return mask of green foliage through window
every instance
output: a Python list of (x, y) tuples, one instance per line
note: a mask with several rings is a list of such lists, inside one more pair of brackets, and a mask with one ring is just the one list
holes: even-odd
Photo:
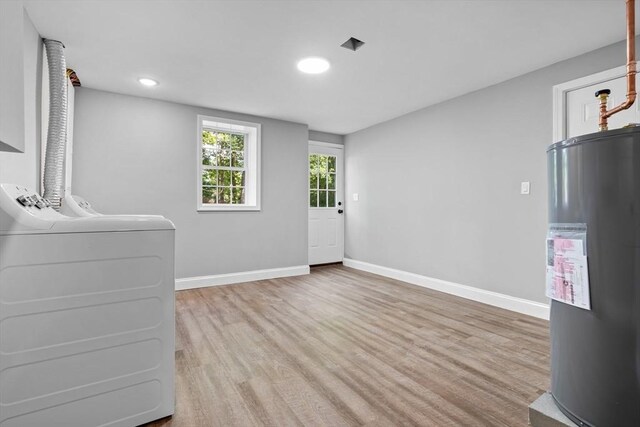
[(327, 207), (332, 208), (336, 207), (336, 156), (317, 154), (309, 154), (309, 207)]
[(245, 167), (246, 135), (210, 129), (202, 129), (202, 204), (245, 204), (246, 171)]

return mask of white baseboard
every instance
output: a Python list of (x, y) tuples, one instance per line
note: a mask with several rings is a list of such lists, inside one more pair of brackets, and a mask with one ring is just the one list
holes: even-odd
[(175, 286), (175, 290), (182, 290), (213, 286), (225, 285), (260, 280), (303, 275), (309, 274), (310, 270), (309, 265), (297, 266), (258, 270), (224, 274), (176, 279)]
[(550, 305), (490, 291), (420, 275), (351, 259), (345, 258), (342, 263), (346, 266), (391, 278), (438, 291), (509, 310), (543, 319), (549, 320)]

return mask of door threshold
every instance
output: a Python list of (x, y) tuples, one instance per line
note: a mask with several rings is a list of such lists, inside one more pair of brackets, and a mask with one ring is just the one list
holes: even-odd
[(334, 262), (318, 264), (310, 265), (309, 267), (312, 269), (322, 267), (330, 266), (343, 265), (343, 262), (341, 261), (337, 262)]

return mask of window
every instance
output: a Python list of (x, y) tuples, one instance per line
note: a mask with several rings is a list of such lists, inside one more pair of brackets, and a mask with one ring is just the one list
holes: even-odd
[(334, 208), (336, 205), (336, 156), (320, 154), (309, 154), (309, 206), (313, 208), (317, 207), (324, 208)]
[(259, 162), (260, 156), (260, 124), (237, 121), (211, 117), (198, 116), (198, 210), (260, 210)]

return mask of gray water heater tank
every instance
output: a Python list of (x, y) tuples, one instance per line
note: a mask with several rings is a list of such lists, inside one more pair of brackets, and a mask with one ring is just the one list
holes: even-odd
[(549, 223), (584, 223), (587, 227), (587, 249), (591, 310), (587, 310), (556, 301), (551, 302), (551, 343), (552, 395), (560, 409), (578, 425), (605, 427), (640, 426), (640, 128), (634, 127), (596, 133), (573, 138), (551, 145), (548, 150)]

